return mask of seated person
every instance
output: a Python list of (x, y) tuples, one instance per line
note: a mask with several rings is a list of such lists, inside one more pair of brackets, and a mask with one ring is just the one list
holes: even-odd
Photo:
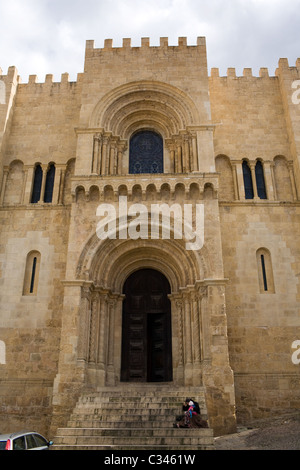
[(183, 407), (184, 414), (174, 426), (180, 428), (184, 427), (193, 428), (207, 428), (208, 426), (207, 421), (202, 419), (200, 411), (199, 404), (195, 401), (189, 398), (187, 398), (184, 403), (182, 409)]

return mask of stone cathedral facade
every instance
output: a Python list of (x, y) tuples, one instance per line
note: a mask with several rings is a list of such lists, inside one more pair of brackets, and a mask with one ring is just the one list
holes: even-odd
[[(0, 431), (31, 426), (48, 433), (65, 424), (80, 395), (86, 391), (139, 384), (184, 388), (188, 397), (189, 387), (204, 388), (210, 426), (219, 434), (234, 431), (237, 422), (244, 422), (300, 408), (300, 366), (297, 353), (300, 337), (300, 60), (293, 66), (281, 58), (274, 76), (264, 67), (256, 77), (249, 68), (239, 77), (233, 68), (221, 77), (217, 68), (208, 72), (205, 38), (199, 37), (195, 46), (187, 45), (186, 38), (179, 38), (178, 45), (170, 46), (167, 38), (160, 38), (160, 46), (152, 46), (148, 38), (142, 38), (140, 47), (132, 47), (129, 39), (123, 39), (123, 47), (113, 47), (112, 40), (106, 40), (103, 48), (95, 48), (93, 40), (86, 43), (84, 70), (73, 83), (65, 73), (57, 83), (50, 74), (41, 84), (34, 74), (23, 84), (14, 66), (0, 76), (0, 207), (1, 229), (0, 258)], [(187, 214), (201, 241), (198, 246), (181, 226), (183, 214)], [(160, 212), (154, 223), (150, 217), (154, 206)], [(100, 221), (106, 236), (99, 236)]]

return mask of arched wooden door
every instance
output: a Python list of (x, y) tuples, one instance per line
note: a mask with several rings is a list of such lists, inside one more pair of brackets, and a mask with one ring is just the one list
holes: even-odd
[(163, 382), (172, 380), (172, 353), (171, 314), (170, 301), (168, 297), (170, 286), (165, 276), (159, 272), (151, 269), (143, 269), (132, 274), (125, 283), (123, 291), (125, 298), (123, 306), (122, 351), (121, 381), (148, 382)]

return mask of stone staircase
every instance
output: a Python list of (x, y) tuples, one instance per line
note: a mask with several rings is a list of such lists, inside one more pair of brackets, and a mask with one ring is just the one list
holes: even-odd
[(194, 429), (174, 428), (173, 425), (177, 415), (182, 414), (182, 404), (186, 397), (190, 396), (199, 402), (202, 417), (207, 419), (204, 392), (201, 388), (176, 388), (172, 386), (145, 384), (139, 385), (133, 384), (110, 388), (100, 388), (95, 392), (81, 396), (69, 420), (67, 427), (58, 429), (52, 449), (57, 450), (159, 450), (203, 450), (214, 449), (213, 430), (208, 428)]

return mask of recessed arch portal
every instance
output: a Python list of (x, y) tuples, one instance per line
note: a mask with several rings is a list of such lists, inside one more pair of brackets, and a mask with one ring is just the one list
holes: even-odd
[(76, 275), (77, 279), (87, 279), (92, 281), (96, 284), (108, 288), (113, 292), (121, 293), (126, 278), (133, 272), (143, 267), (155, 269), (164, 273), (170, 283), (172, 293), (178, 292), (181, 288), (195, 283), (209, 277), (211, 270), (211, 266), (209, 253), (205, 244), (200, 251), (186, 251), (185, 246), (185, 240), (176, 240), (172, 238), (164, 240), (141, 239), (133, 240), (129, 239), (101, 240), (94, 233), (84, 247), (78, 262)]
[[(185, 240), (151, 240), (112, 239), (100, 240), (94, 235), (88, 240), (78, 263), (76, 277), (82, 286), (81, 301), (79, 350), (78, 359), (86, 361), (88, 368), (89, 383), (103, 386), (116, 384), (120, 381), (172, 381), (178, 384), (192, 383), (201, 381), (200, 368), (201, 357), (208, 353), (204, 351), (205, 346), (200, 340), (202, 325), (202, 299), (207, 293), (205, 280), (210, 272), (209, 254), (204, 246), (199, 252), (185, 250)], [(131, 375), (123, 365), (124, 352), (122, 340), (128, 333), (132, 321), (127, 328), (127, 333), (123, 331), (123, 304), (127, 292), (124, 288), (128, 279), (144, 270), (155, 272), (154, 281), (146, 281), (143, 285), (167, 285), (163, 293), (145, 292), (145, 296), (163, 297), (169, 308), (161, 311), (146, 310), (150, 304), (144, 301), (142, 315), (140, 321), (144, 329), (144, 344), (148, 345), (152, 338), (164, 334), (164, 341), (168, 347), (159, 357), (165, 361), (161, 371), (158, 367), (152, 367), (155, 346), (150, 347), (142, 376), (138, 379), (135, 374)], [(137, 289), (133, 288), (131, 283), (131, 290), (136, 293)], [(124, 346), (128, 354), (129, 346)], [(87, 322), (89, 314), (92, 318)]]

